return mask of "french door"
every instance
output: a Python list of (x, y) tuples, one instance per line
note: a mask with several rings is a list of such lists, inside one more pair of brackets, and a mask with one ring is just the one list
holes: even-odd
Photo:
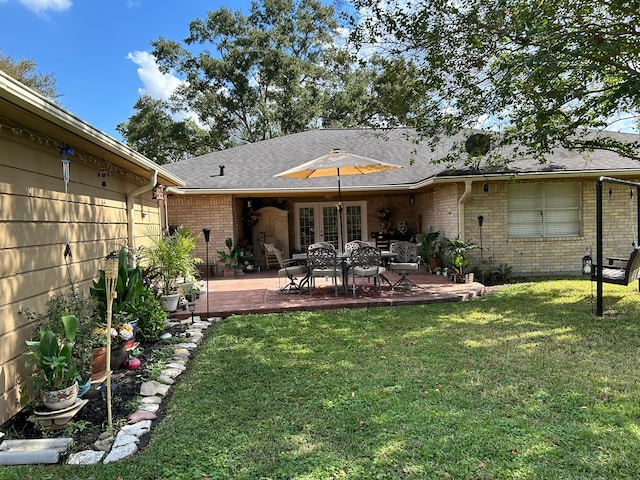
[(295, 204), (295, 237), (296, 247), (305, 252), (309, 245), (320, 241), (332, 243), (336, 248), (341, 249), (342, 245), (352, 240), (361, 239), (366, 240), (368, 234), (366, 220), (366, 201), (358, 201), (354, 202), (343, 202), (342, 229), (338, 229), (339, 214), (336, 202), (307, 202)]

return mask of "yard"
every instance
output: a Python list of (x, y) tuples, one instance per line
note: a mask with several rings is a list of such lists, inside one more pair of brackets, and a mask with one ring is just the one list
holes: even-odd
[(640, 474), (640, 425), (639, 298), (636, 287), (605, 286), (605, 318), (595, 317), (595, 286), (582, 279), (515, 284), (474, 301), (420, 306), (232, 317), (214, 326), (177, 386), (162, 423), (154, 429), (152, 443), (129, 461), (91, 467), (3, 467), (2, 479), (256, 479), (260, 478), (297, 479), (445, 478), (460, 479), (511, 478), (586, 479), (637, 478)]

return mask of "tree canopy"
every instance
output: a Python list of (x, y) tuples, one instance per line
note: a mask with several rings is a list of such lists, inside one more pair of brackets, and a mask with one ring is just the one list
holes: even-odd
[(21, 59), (17, 60), (0, 52), (0, 70), (4, 71), (6, 74), (49, 99), (54, 100), (62, 95), (57, 92), (56, 80), (53, 74), (49, 73), (42, 73), (37, 70), (37, 66), (35, 60), (31, 59)]
[(298, 1), (288, 0), (263, 0), (260, 4), (253, 1), (249, 15), (223, 8), (209, 12), (205, 18), (192, 21), (189, 28), (190, 34), (182, 43), (162, 38), (153, 41), (153, 53), (163, 71), (178, 74), (184, 81), (171, 100), (174, 107), (195, 112), (199, 121), (209, 129), (217, 131), (223, 145), (252, 142), (322, 126), (349, 126), (366, 123), (366, 119), (372, 115), (367, 99), (371, 92), (366, 83), (371, 80), (371, 72), (361, 73), (359, 67), (339, 45), (340, 33), (333, 8), (315, 0)]
[(452, 135), (464, 129), (481, 127), (493, 136), (492, 145), (511, 144), (519, 154), (531, 155), (539, 159), (559, 145), (573, 149), (609, 149), (628, 157), (640, 159), (638, 142), (626, 142), (608, 132), (630, 127), (637, 128), (640, 116), (640, 3), (636, 0), (606, 0), (599, 2), (588, 0), (471, 0), (462, 2), (433, 0), (414, 2), (403, 0), (354, 0), (361, 14), (351, 19), (357, 27), (354, 38), (359, 46), (374, 47), (385, 56), (386, 77), (402, 81), (402, 89), (389, 92), (396, 105), (404, 105), (407, 115), (427, 142), (435, 146), (440, 135)]
[(161, 165), (185, 159), (195, 155), (205, 154), (224, 146), (223, 141), (215, 136), (215, 132), (208, 131), (198, 126), (194, 121), (189, 119), (177, 120), (171, 116), (169, 105), (165, 101), (153, 99), (145, 95), (138, 100), (135, 105), (136, 113), (126, 122), (119, 123), (116, 128), (126, 140), (129, 146)]

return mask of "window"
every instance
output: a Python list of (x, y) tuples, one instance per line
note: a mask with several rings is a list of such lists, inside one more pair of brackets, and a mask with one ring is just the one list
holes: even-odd
[(342, 244), (339, 233), (344, 237), (344, 243), (357, 239), (364, 239), (363, 234), (367, 229), (365, 211), (366, 213), (366, 202), (360, 201), (343, 202), (343, 224), (342, 229), (338, 231), (338, 212), (335, 202), (309, 203), (296, 203), (295, 208), (296, 214), (295, 221), (296, 247), (305, 250), (309, 245), (316, 242), (327, 241), (339, 248)]
[(552, 183), (548, 184), (532, 183), (530, 184), (521, 184), (509, 185), (507, 190), (508, 212), (508, 238), (537, 238), (560, 237), (574, 237), (580, 235), (580, 218), (581, 192), (579, 183)]

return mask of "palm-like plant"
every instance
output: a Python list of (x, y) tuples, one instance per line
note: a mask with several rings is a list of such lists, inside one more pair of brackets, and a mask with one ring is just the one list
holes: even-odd
[(466, 242), (457, 237), (454, 241), (445, 237), (443, 239), (443, 244), (447, 252), (449, 262), (451, 266), (455, 271), (457, 273), (461, 275), (464, 273), (464, 269), (468, 266), (469, 262), (466, 253), (471, 250), (477, 248), (476, 244), (470, 241)]
[(150, 270), (156, 274), (159, 279), (162, 290), (165, 295), (169, 295), (172, 292), (176, 291), (176, 284), (175, 279), (178, 277), (183, 277), (195, 271), (198, 264), (202, 263), (202, 259), (192, 256), (196, 246), (196, 237), (192, 235), (189, 229), (182, 227), (178, 227), (172, 234), (158, 238), (150, 236), (153, 243), (150, 247), (144, 249), (142, 253), (142, 258), (148, 263)]

